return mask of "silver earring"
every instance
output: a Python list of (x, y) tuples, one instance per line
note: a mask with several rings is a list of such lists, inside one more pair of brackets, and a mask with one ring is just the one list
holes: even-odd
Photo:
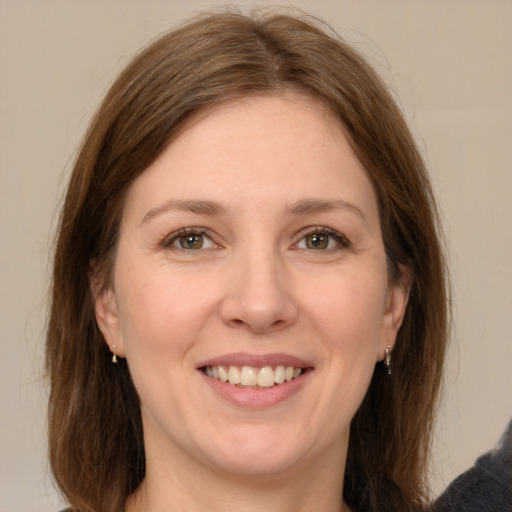
[(384, 363), (387, 369), (387, 373), (390, 375), (392, 374), (391, 363), (391, 346), (388, 345), (385, 350), (385, 354)]
[(112, 357), (112, 363), (116, 364), (118, 361), (115, 351), (116, 349), (116, 344), (112, 345), (113, 354)]

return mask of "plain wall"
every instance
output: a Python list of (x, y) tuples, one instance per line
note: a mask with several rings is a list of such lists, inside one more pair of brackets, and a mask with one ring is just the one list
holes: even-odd
[[(433, 476), (437, 491), (495, 443), (512, 413), (512, 228), (512, 52), (512, 2), (505, 0), (346, 0), (305, 0), (290, 2), (327, 20), (372, 61), (397, 95), (426, 158), (441, 205), (450, 256), (454, 293), (454, 332), (447, 371), (445, 398), (436, 435)], [(222, 3), (198, 1), (62, 0), (0, 0), (0, 281), (3, 287), (0, 296), (0, 512), (56, 511), (60, 506), (46, 466), (45, 425), (46, 388), (41, 376), (50, 247), (60, 200), (77, 146), (95, 108), (111, 80), (137, 49), (193, 12)]]

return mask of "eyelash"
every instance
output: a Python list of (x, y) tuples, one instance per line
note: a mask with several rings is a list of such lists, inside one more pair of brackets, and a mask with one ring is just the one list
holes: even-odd
[[(213, 240), (211, 236), (208, 235), (209, 231), (204, 228), (183, 228), (179, 230), (172, 233), (164, 239), (161, 245), (164, 248), (171, 248), (172, 250), (174, 244), (182, 237), (189, 235), (197, 235), (208, 239), (213, 245), (217, 246)], [(187, 252), (196, 252), (201, 249), (188, 249), (181, 247), (175, 247), (175, 249)]]
[[(317, 235), (329, 237), (333, 239), (342, 248), (348, 248), (352, 245), (347, 238), (336, 230), (322, 226), (311, 226), (301, 232), (299, 241), (294, 244), (293, 248), (303, 249), (315, 252), (323, 252), (339, 250), (339, 247), (319, 249), (306, 247), (298, 247), (308, 236)], [(191, 227), (192, 228), (183, 228), (171, 234), (162, 241), (161, 246), (164, 248), (168, 248), (172, 249), (175, 243), (182, 237), (189, 235), (196, 235), (208, 239), (213, 246), (219, 247), (208, 234), (208, 229)], [(188, 249), (176, 246), (175, 249), (187, 252), (196, 252), (204, 250), (202, 246), (197, 249)], [(205, 248), (209, 249), (210, 247)]]
[[(293, 246), (297, 246), (307, 237), (313, 235), (318, 235), (330, 237), (335, 240), (340, 247), (331, 248), (323, 249), (323, 251), (330, 251), (339, 250), (341, 246), (341, 248), (349, 248), (351, 245), (350, 241), (343, 235), (337, 231), (333, 229), (322, 226), (313, 226), (306, 229), (300, 233), (300, 240)], [(317, 249), (305, 248), (307, 250), (313, 251), (317, 251)]]

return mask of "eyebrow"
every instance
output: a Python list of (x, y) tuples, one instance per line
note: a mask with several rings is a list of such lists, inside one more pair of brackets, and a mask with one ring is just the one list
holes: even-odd
[(340, 210), (353, 213), (360, 217), (364, 222), (368, 224), (368, 220), (362, 210), (358, 206), (343, 199), (331, 199), (310, 198), (298, 200), (287, 208), (287, 211), (295, 215), (306, 215), (308, 214), (326, 212), (336, 210)]
[[(219, 203), (213, 201), (203, 200), (180, 200), (170, 199), (163, 204), (148, 211), (144, 216), (140, 223), (141, 226), (161, 214), (174, 211), (183, 211), (206, 216), (219, 216), (227, 213), (226, 208)], [(362, 210), (354, 204), (342, 199), (305, 198), (297, 201), (285, 207), (285, 214), (300, 215), (304, 215), (339, 210), (354, 213), (366, 223), (369, 223)]]
[(144, 216), (140, 223), (142, 225), (148, 222), (155, 217), (163, 213), (174, 211), (183, 211), (193, 213), (200, 215), (213, 216), (217, 216), (226, 213), (226, 209), (218, 203), (212, 201), (200, 200), (178, 200), (170, 199), (163, 204), (148, 211)]

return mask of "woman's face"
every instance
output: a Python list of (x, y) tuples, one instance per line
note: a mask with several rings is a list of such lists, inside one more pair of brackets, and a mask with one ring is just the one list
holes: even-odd
[(140, 399), (148, 468), (153, 464), (206, 467), (222, 472), (250, 475), (273, 475), (299, 468), (309, 468), (345, 458), (350, 423), (367, 390), (377, 361), (383, 358), (386, 345), (393, 345), (407, 299), (404, 288), (389, 284), (375, 191), (359, 161), (355, 158), (339, 125), (312, 99), (291, 95), (253, 97), (228, 103), (195, 120), (130, 187), (122, 220), (111, 288), (96, 299), (97, 319), (106, 339), (120, 357), (126, 357)]

